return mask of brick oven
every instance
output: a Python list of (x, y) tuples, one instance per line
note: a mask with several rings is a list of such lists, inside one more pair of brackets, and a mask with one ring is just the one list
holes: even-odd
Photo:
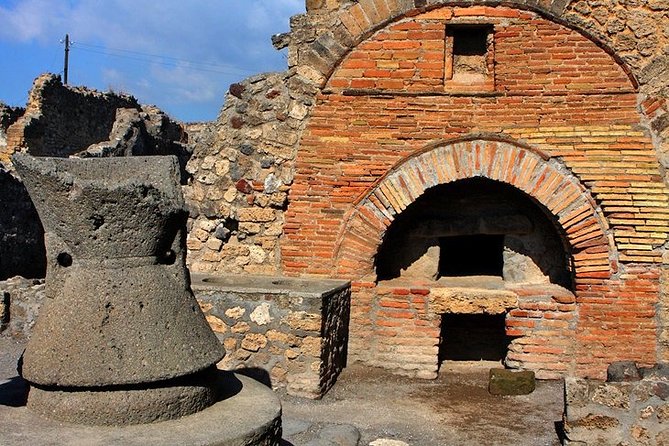
[(658, 334), (662, 326), (660, 282), (663, 246), (667, 233), (667, 191), (650, 133), (640, 125), (644, 120), (637, 80), (625, 63), (603, 41), (540, 8), (450, 4), (443, 2), (374, 1), (356, 2), (336, 12), (341, 25), (298, 54), (321, 84), (297, 150), (295, 179), (291, 188), (281, 244), (281, 266), (286, 275), (343, 277), (353, 281), (349, 350), (350, 358), (413, 376), (435, 377), (443, 360), (502, 360), (508, 367), (534, 370), (539, 378), (556, 378), (568, 374), (602, 377), (609, 362), (623, 358), (649, 364), (658, 361)]

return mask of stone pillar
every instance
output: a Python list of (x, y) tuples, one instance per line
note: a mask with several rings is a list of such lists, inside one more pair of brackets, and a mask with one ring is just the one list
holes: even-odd
[(16, 153), (13, 161), (34, 202), (44, 226), (47, 255), (46, 298), (23, 357), (22, 374), (32, 385), (27, 404), (32, 410), (55, 419), (84, 424), (134, 424), (175, 418), (198, 411), (216, 402), (215, 365), (224, 355), (224, 350), (207, 324), (191, 291), (189, 275), (185, 265), (185, 237), (187, 213), (179, 185), (179, 167), (175, 157), (139, 157), (88, 159), (38, 158)]

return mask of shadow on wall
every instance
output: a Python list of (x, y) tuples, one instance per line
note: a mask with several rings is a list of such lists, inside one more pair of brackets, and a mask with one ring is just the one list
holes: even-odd
[(0, 228), (0, 281), (18, 275), (28, 278), (39, 278), (45, 276), (46, 268), (46, 253), (44, 243), (44, 232), (35, 208), (23, 184), (15, 177), (0, 166)]

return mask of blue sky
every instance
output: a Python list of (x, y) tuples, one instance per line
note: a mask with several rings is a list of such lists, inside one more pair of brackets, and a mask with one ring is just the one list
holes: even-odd
[(271, 35), (289, 31), (289, 17), (304, 12), (304, 0), (20, 0), (0, 0), (0, 101), (15, 106), (24, 106), (33, 79), (43, 72), (63, 73), (63, 46), (60, 42), (68, 32), (72, 41), (69, 68), (69, 84), (85, 86), (103, 91), (112, 90), (132, 94), (143, 104), (154, 104), (175, 118), (184, 121), (214, 120), (223, 104), (224, 94), (230, 84), (257, 73), (284, 70), (287, 64), (285, 51), (276, 51), (271, 44)]

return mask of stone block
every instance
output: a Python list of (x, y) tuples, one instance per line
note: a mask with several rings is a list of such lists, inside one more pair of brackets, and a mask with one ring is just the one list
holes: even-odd
[(637, 381), (641, 379), (641, 376), (635, 362), (631, 361), (618, 361), (611, 363), (607, 369), (607, 382)]
[(489, 392), (494, 395), (526, 395), (532, 393), (535, 389), (536, 385), (535, 380), (535, 373), (531, 371), (515, 371), (504, 369), (491, 369), (489, 377)]
[(500, 314), (504, 313), (511, 308), (517, 307), (518, 303), (518, 297), (516, 293), (506, 290), (493, 290), (473, 288), (431, 288), (430, 299), (429, 305), (432, 312), (438, 314), (446, 313), (465, 314)]
[(310, 398), (321, 398), (333, 384), (346, 363), (349, 312), (350, 286), (347, 282), (316, 279), (311, 280), (268, 276), (206, 276), (195, 274), (192, 280), (201, 305), (210, 322), (219, 322), (210, 315), (217, 315), (229, 327), (224, 344), (229, 354), (220, 366), (226, 369), (245, 368), (265, 369), (274, 388), (286, 388), (288, 394)]
[(625, 383), (602, 383), (591, 388), (592, 401), (606, 407), (617, 409), (628, 409), (630, 406), (630, 386)]

